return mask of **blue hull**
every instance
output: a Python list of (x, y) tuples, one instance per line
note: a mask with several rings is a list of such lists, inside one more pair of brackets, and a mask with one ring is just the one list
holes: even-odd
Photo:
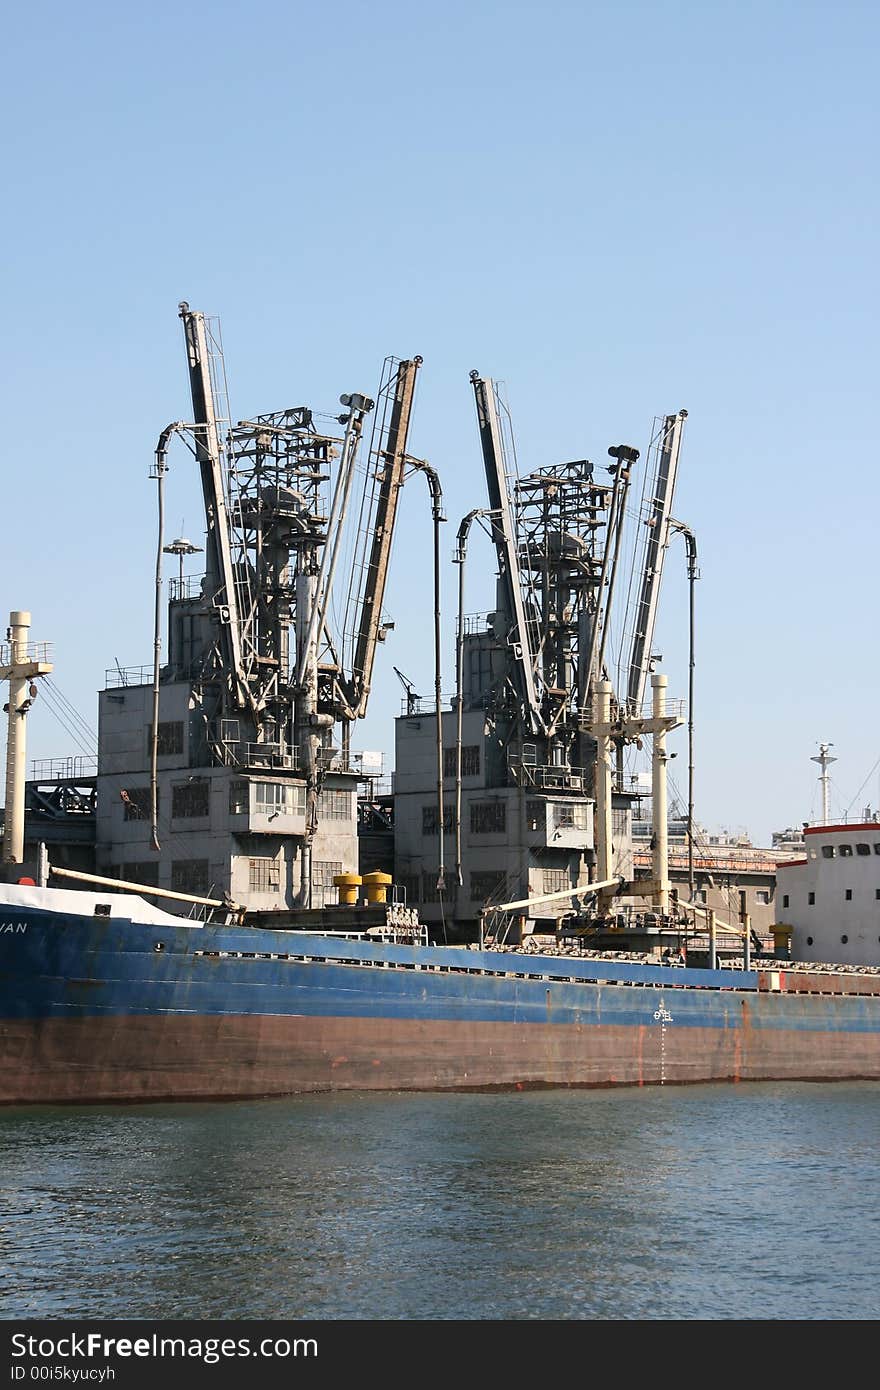
[(880, 1077), (880, 993), (788, 992), (784, 973), (704, 970), (509, 952), (388, 945), (292, 932), (158, 924), (7, 907), (0, 930), (0, 1099), (6, 1102), (289, 1093), (360, 1086), (395, 1088), (642, 1084), (720, 1079)]

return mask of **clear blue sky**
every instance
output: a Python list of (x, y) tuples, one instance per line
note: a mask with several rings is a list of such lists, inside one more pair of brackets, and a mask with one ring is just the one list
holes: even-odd
[[(603, 465), (611, 442), (646, 447), (654, 415), (688, 408), (676, 511), (697, 533), (702, 573), (697, 595), (697, 816), (711, 826), (747, 827), (756, 841), (819, 812), (812, 755), (821, 739), (835, 743), (833, 810), (880, 799), (877, 630), (879, 485), (876, 453), (879, 8), (844, 3), (479, 3), (336, 5), (157, 3), (142, 7), (85, 2), (15, 7), (4, 19), (4, 532), (0, 610), (31, 608), (35, 637), (55, 641), (56, 683), (92, 724), (105, 666), (150, 661), (154, 492), (147, 476), (158, 430), (189, 412), (177, 300), (221, 317), (235, 417), (305, 403), (330, 411), (342, 391), (375, 389), (385, 354), (424, 356), (411, 446), (440, 470), (449, 518), (444, 555), (462, 514), (485, 500), (468, 373), (472, 367), (506, 382), (522, 467), (586, 456)], [(432, 690), (430, 520), (420, 478), (405, 495), (387, 603), (397, 629), (381, 652), (371, 711), (356, 745), (390, 749), (400, 666), (426, 695)], [(673, 695), (687, 692), (684, 547), (676, 541), (669, 557), (658, 637)], [(183, 449), (173, 455), (168, 511), (197, 541), (202, 524), (191, 460)], [(76, 751), (39, 701), (28, 726), (33, 758)], [(474, 553), (467, 603), (474, 610), (493, 606), (490, 557)], [(445, 565), (446, 687), (451, 687), (455, 569)], [(677, 783), (686, 788), (686, 740), (677, 734)]]

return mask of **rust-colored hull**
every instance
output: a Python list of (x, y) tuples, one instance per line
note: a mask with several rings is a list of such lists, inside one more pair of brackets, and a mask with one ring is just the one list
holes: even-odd
[(561, 1086), (587, 1087), (785, 1079), (878, 1078), (877, 1035), (865, 1033), (826, 1034), (780, 1028), (728, 1029), (598, 1025), (561, 1027), (537, 1024), (239, 1015), (196, 1017), (131, 1015), (102, 1018), (4, 1020), (0, 1026), (0, 1102), (9, 1104), (238, 1098), (353, 1089), (474, 1089)]

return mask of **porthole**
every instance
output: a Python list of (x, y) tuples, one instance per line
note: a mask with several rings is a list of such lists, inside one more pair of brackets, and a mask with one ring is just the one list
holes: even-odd
[(848, 942), (848, 935), (844, 934), (841, 937), (841, 943), (843, 944), (847, 944)]
[(813, 937), (811, 936), (807, 936), (806, 940), (806, 944), (809, 946), (813, 946)]

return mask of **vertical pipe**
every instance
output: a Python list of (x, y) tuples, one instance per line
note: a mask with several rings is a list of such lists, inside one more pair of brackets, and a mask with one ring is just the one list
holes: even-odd
[[(668, 847), (667, 768), (666, 735), (665, 729), (657, 728), (653, 736), (652, 779), (652, 826), (653, 836), (652, 875), (655, 886), (654, 901), (664, 915), (669, 911)], [(653, 691), (653, 718), (657, 720), (665, 718), (667, 677), (663, 674), (653, 674), (651, 680)]]
[(435, 614), (434, 628), (435, 646), (435, 699), (437, 755), (438, 851), (439, 860), (438, 871), (438, 891), (442, 894), (445, 887), (443, 771), (442, 708), (441, 686), (442, 682), (441, 623), (440, 604), (441, 600), (440, 539), (440, 525), (442, 514), (439, 503), (439, 483), (434, 475), (428, 479), (432, 484), (433, 505), (432, 509), (434, 538), (434, 592)]
[(465, 546), (460, 543), (458, 559), (459, 568), (458, 623), (456, 658), (456, 758), (455, 781), (455, 830), (456, 880), (459, 890), (463, 884), (461, 821), (462, 769), (463, 691), (464, 582), (465, 560)]
[(437, 473), (426, 461), (408, 457), (408, 464), (425, 474), (431, 495), (433, 528), (434, 574), (435, 707), (437, 752), (438, 865), (437, 889), (440, 895), (441, 921), (445, 941), (446, 936), (442, 897), (445, 890), (445, 858), (443, 779), (442, 706), (441, 688), (442, 676), (441, 621), (440, 525), (445, 519), (442, 507), (442, 491)]
[(739, 917), (743, 933), (743, 970), (750, 970), (750, 952), (751, 942), (750, 938), (751, 932), (750, 916), (747, 910), (747, 890), (740, 890), (739, 895), (740, 904)]
[(150, 747), (150, 778), (151, 842), (153, 850), (159, 852), (161, 848), (158, 836), (158, 777), (157, 772), (160, 693), (162, 579), (162, 563), (164, 532), (164, 480), (167, 469), (166, 456), (169, 433), (166, 429), (160, 437), (156, 450), (155, 475), (157, 482), (158, 530), (155, 575), (153, 684), (152, 697), (152, 717)]
[(611, 682), (599, 679), (594, 686), (594, 735), (596, 739), (595, 786), (596, 805), (595, 812), (596, 870), (598, 881), (609, 881), (612, 876), (612, 805), (611, 784), (612, 774), (611, 757), (610, 714)]
[(711, 908), (708, 913), (709, 955), (709, 968), (714, 971), (717, 967), (716, 932), (715, 912)]
[(694, 671), (694, 574), (692, 570), (689, 577), (689, 666), (688, 689), (688, 879), (690, 900), (693, 900), (695, 886), (694, 873), (694, 729), (693, 706)]
[(26, 698), (27, 676), (16, 673), (14, 668), (23, 667), (27, 660), (28, 635), (32, 617), (28, 611), (12, 611), (10, 615), (10, 673), (8, 677), (8, 728), (5, 815), (3, 857), (5, 863), (22, 864), (24, 856), (25, 785), (26, 775), (26, 710), (20, 710)]

